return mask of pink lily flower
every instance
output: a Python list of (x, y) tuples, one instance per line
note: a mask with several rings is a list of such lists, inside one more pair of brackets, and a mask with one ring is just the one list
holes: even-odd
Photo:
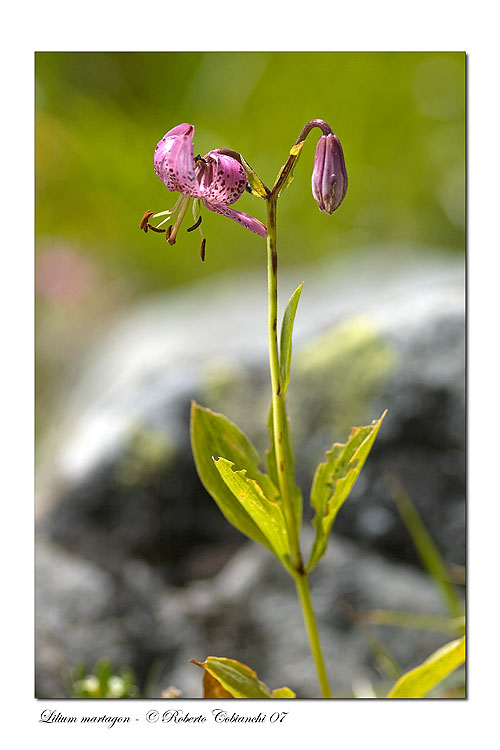
[[(203, 157), (194, 157), (193, 144), (194, 126), (183, 122), (166, 133), (156, 146), (154, 157), (154, 167), (156, 175), (166, 186), (169, 191), (179, 193), (178, 199), (172, 209), (154, 214), (149, 211), (144, 215), (140, 226), (145, 232), (149, 228), (155, 231), (166, 232), (168, 243), (174, 244), (180, 226), (191, 203), (194, 223), (187, 231), (199, 228), (201, 223), (200, 204), (204, 205), (208, 210), (224, 215), (264, 238), (267, 233), (267, 227), (254, 217), (229, 207), (244, 193), (247, 184), (246, 171), (237, 159), (222, 153), (218, 149), (210, 151)], [(166, 216), (156, 227), (149, 223), (149, 219), (154, 219), (161, 216)], [(202, 239), (201, 255), (203, 260), (206, 241), (200, 228)], [(175, 219), (175, 223), (167, 229), (160, 229), (161, 225)]]

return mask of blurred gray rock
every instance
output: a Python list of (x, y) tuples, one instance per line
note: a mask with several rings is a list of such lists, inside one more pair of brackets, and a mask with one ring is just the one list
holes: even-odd
[[(131, 555), (154, 564), (173, 584), (188, 580), (200, 550), (218, 547), (222, 560), (242, 541), (240, 535), (220, 519), (218, 510), (203, 490), (194, 470), (189, 441), (189, 410), (191, 398), (234, 420), (255, 442), (262, 454), (267, 446), (266, 422), (270, 395), (268, 381), (265, 277), (245, 275), (242, 279), (211, 279), (188, 289), (145, 302), (103, 335), (90, 356), (82, 378), (65, 402), (65, 420), (53, 444), (46, 447), (46, 466), (51, 465), (50, 480), (42, 483), (39, 515), (51, 538), (115, 570)], [(394, 474), (402, 482), (449, 563), (464, 563), (465, 425), (464, 386), (464, 294), (463, 261), (453, 256), (400, 250), (398, 256), (371, 249), (369, 253), (294, 275), (293, 284), (285, 275), (280, 288), (282, 308), (299, 280), (305, 281), (296, 321), (289, 402), (299, 479), (306, 501), (315, 467), (333, 441), (345, 441), (352, 425), (367, 424), (387, 407), (388, 413), (368, 461), (336, 523), (337, 530), (385, 553), (416, 561), (412, 543), (395, 510), (388, 481)]]
[[(194, 628), (191, 639), (184, 641), (166, 678), (190, 695), (201, 697), (201, 673), (191, 668), (189, 657), (201, 662), (209, 655), (233, 658), (250, 665), (271, 689), (285, 685), (294, 689), (298, 697), (309, 698), (320, 697), (317, 678), (293, 582), (272, 555), (258, 545), (246, 544), (212, 582), (192, 583), (183, 591), (181, 609)], [(410, 613), (445, 614), (440, 596), (427, 576), (405, 565), (389, 562), (373, 552), (361, 552), (358, 547), (338, 537), (333, 537), (329, 549), (311, 577), (311, 594), (315, 610), (324, 658), (331, 676), (332, 689), (336, 695), (351, 695), (354, 686), (368, 683), (378, 688), (392, 685), (396, 677), (385, 672), (382, 665), (385, 648), (404, 671), (418, 665), (434, 650), (450, 640), (452, 636), (414, 629), (361, 625), (356, 617), (373, 609), (400, 609)], [(306, 534), (306, 541), (312, 544), (312, 535)]]
[[(231, 418), (250, 436), (263, 455), (268, 440), (265, 427), (269, 405), (265, 274), (213, 279), (142, 303), (106, 332), (90, 353), (80, 381), (63, 400), (62, 419), (38, 455), (37, 696), (56, 697), (65, 693), (60, 671), (82, 659), (91, 663), (103, 656), (135, 668), (141, 686), (149, 682), (152, 692), (173, 683), (189, 698), (201, 694), (201, 673), (187, 661), (220, 654), (249, 663), (272, 688), (287, 684), (305, 697), (316, 695), (316, 682), (292, 583), (266, 551), (250, 544), (224, 520), (196, 477), (189, 442), (189, 411), (191, 398)], [(382, 607), (438, 614), (441, 604), (428, 578), (412, 565), (418, 561), (411, 539), (399, 518), (391, 495), (394, 476), (403, 484), (448, 563), (465, 563), (464, 261), (454, 256), (400, 249), (398, 254), (372, 249), (355, 257), (280, 278), (280, 310), (300, 280), (305, 282), (296, 320), (289, 402), (299, 482), (304, 491), (305, 509), (314, 468), (334, 441), (345, 441), (352, 425), (365, 424), (389, 410), (366, 465), (335, 523), (336, 540), (313, 576), (313, 590), (325, 652), (337, 693), (351, 692), (354, 680), (385, 681), (365, 631), (354, 625), (348, 612)], [(385, 627), (376, 633), (403, 667), (417, 664), (448, 636)]]
[[(108, 658), (116, 665), (131, 665), (145, 697), (161, 697), (162, 690), (173, 683), (186, 698), (202, 697), (202, 673), (189, 662), (190, 657), (202, 662), (208, 655), (228, 656), (249, 664), (272, 689), (287, 684), (302, 698), (318, 697), (318, 685), (302, 617), (292, 581), (268, 550), (247, 542), (211, 581), (196, 581), (183, 588), (168, 587), (146, 564), (130, 560), (119, 575), (111, 575), (87, 561), (64, 552), (45, 540), (40, 541), (37, 557), (37, 696), (56, 698), (68, 694), (62, 675), (79, 660), (91, 667), (99, 658)], [(379, 555), (364, 551), (336, 537), (310, 580), (325, 660), (331, 674), (332, 688), (336, 695), (350, 695), (355, 687), (369, 685), (384, 692), (397, 678), (387, 667), (383, 649), (387, 649), (403, 670), (413, 667), (453, 636), (427, 631), (360, 624), (355, 617), (375, 608), (398, 609), (419, 614), (445, 614), (439, 595), (429, 578), (408, 566), (387, 561)], [(310, 544), (313, 535), (305, 535)]]

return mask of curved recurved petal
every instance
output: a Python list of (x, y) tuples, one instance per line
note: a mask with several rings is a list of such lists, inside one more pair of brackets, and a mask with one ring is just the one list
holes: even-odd
[(186, 122), (170, 130), (157, 145), (154, 157), (154, 166), (156, 174), (164, 183), (169, 190), (196, 197), (200, 197), (200, 192), (197, 181), (193, 153), (193, 145), (194, 127)]
[(265, 225), (255, 218), (247, 214), (230, 208), (224, 205), (210, 202), (203, 200), (204, 205), (210, 210), (216, 212), (233, 220), (253, 232), (256, 233), (262, 237), (265, 237), (267, 233), (267, 229)]
[(205, 160), (209, 166), (201, 176), (200, 185), (204, 198), (212, 203), (230, 205), (234, 203), (244, 192), (247, 180), (244, 167), (235, 159), (227, 155), (221, 154), (215, 150), (210, 152), (205, 156)]

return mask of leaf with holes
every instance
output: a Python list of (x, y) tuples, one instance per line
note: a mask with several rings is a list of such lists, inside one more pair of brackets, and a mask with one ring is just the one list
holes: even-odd
[(348, 441), (344, 444), (335, 443), (330, 451), (326, 453), (327, 460), (319, 465), (314, 476), (311, 492), (311, 504), (316, 512), (313, 523), (316, 529), (316, 535), (310, 560), (307, 567), (307, 571), (311, 571), (326, 550), (328, 536), (336, 516), (342, 505), (347, 498), (361, 470), (373, 444), (386, 412), (379, 419), (373, 421), (371, 425), (353, 428)]

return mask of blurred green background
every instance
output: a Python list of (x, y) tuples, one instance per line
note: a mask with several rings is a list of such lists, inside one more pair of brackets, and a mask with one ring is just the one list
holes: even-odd
[[(278, 240), (281, 267), (300, 264), (369, 244), (428, 246), (463, 253), (465, 242), (465, 53), (320, 53), (316, 52), (62, 53), (36, 53), (37, 426), (39, 431), (49, 426), (58, 394), (79, 373), (79, 355), (100, 328), (138, 297), (229, 269), (264, 268), (264, 241), (223, 217), (204, 210), (203, 226), (208, 245), (205, 264), (200, 263), (198, 232), (187, 234), (182, 227), (176, 246), (170, 247), (162, 236), (139, 231), (139, 220), (146, 209), (158, 211), (171, 207), (175, 198), (153, 174), (153, 150), (166, 131), (184, 121), (195, 124), (195, 153), (203, 154), (213, 148), (228, 147), (240, 151), (269, 186), (273, 181), (303, 125), (312, 118), (325, 118), (342, 141), (349, 178), (349, 191), (341, 208), (331, 217), (319, 212), (311, 194), (310, 181), (317, 131), (313, 131), (302, 152), (293, 184), (279, 203)], [(235, 207), (265, 220), (264, 201), (245, 193)]]

